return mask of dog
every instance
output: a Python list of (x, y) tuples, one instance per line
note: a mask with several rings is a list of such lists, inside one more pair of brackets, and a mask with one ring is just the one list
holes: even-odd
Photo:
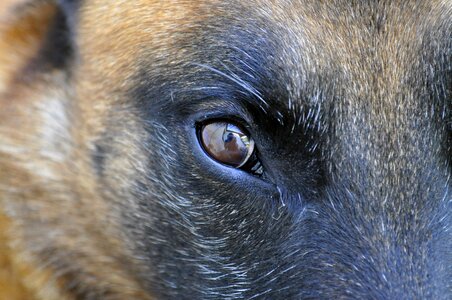
[(0, 6), (0, 243), (0, 299), (450, 299), (452, 295), (452, 1), (443, 0), (376, 1), (318, 0), (201, 0), (197, 1), (9, 0)]

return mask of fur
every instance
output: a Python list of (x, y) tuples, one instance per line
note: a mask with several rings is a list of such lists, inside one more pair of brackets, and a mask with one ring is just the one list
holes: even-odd
[[(449, 299), (452, 295), (452, 200), (451, 196), (452, 148), (452, 4), (447, 0), (373, 1), (320, 0), (176, 1), (39, 0), (29, 1), (9, 0), (0, 5), (0, 154), (0, 267), (0, 299), (332, 299)], [(260, 179), (242, 170), (228, 168), (209, 159), (199, 145), (196, 131), (201, 121), (223, 117), (243, 123), (255, 140), (266, 175)]]

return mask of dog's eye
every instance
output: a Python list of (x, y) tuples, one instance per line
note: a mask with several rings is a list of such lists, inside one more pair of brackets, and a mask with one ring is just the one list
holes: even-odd
[(219, 122), (212, 122), (203, 126), (201, 130), (201, 139), (203, 147), (210, 156), (219, 162), (237, 168), (241, 167), (246, 163), (253, 153), (254, 149), (254, 141), (247, 133), (238, 126), (231, 123), (221, 121)]
[(237, 168), (241, 168), (259, 176), (262, 172), (262, 167), (257, 158), (255, 152), (255, 142), (247, 132), (238, 125), (225, 121), (213, 121), (204, 124), (201, 126), (199, 135), (201, 143), (207, 154), (215, 160), (223, 164)]

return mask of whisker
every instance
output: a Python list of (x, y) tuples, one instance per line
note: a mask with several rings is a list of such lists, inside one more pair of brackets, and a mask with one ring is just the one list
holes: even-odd
[(208, 65), (196, 63), (193, 63), (193, 65), (206, 69), (231, 81), (238, 85), (240, 87), (254, 96), (258, 99), (268, 107), (269, 106), (267, 102), (265, 101), (260, 93), (248, 83), (241, 79), (238, 75), (234, 73), (222, 63), (222, 65), (233, 75), (229, 75), (219, 70)]

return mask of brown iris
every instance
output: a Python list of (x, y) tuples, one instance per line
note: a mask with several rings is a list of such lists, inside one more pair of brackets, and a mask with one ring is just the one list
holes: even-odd
[(201, 133), (201, 140), (204, 148), (209, 155), (216, 160), (224, 164), (239, 168), (243, 166), (249, 159), (253, 153), (254, 149), (254, 142), (249, 135), (236, 125), (222, 121), (213, 122), (203, 126)]

